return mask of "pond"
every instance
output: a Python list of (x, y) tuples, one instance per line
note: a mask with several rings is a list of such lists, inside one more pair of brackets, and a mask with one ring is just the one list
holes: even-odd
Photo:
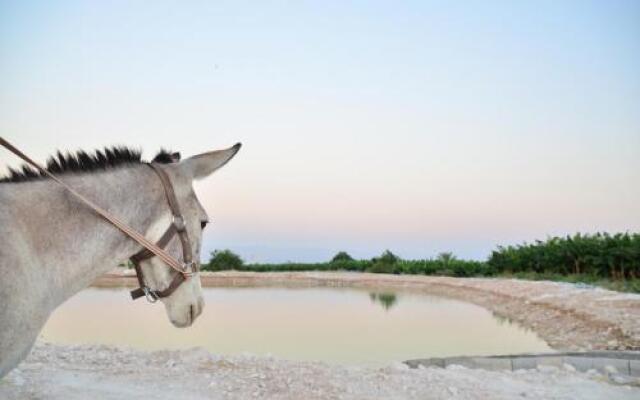
[(56, 310), (42, 331), (42, 338), (53, 343), (72, 344), (102, 344), (126, 346), (147, 350), (187, 348), (201, 346), (216, 354), (236, 354), (245, 352), (295, 360), (319, 360), (331, 363), (376, 365), (415, 358), (466, 355), (483, 355), (551, 351), (547, 344), (532, 332), (506, 320), (494, 316), (490, 311), (470, 303), (423, 294), (366, 291), (358, 289), (312, 288), (297, 289), (281, 288), (203, 288), (206, 305), (203, 313), (191, 328), (179, 329), (171, 325), (161, 304), (150, 304), (143, 300), (131, 302), (127, 290), (90, 288), (79, 293)]

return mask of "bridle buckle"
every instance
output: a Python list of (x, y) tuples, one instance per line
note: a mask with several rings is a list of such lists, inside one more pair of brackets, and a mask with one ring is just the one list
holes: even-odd
[(186, 277), (190, 277), (194, 275), (197, 271), (198, 270), (196, 261), (190, 261), (192, 262), (187, 262), (183, 263), (183, 275)]
[(158, 297), (149, 287), (145, 286), (142, 289), (146, 298), (149, 303), (153, 303), (157, 302), (158, 298)]
[(173, 215), (172, 219), (172, 223), (175, 227), (177, 231), (182, 232), (186, 229), (185, 221), (184, 220), (181, 216), (177, 215)]

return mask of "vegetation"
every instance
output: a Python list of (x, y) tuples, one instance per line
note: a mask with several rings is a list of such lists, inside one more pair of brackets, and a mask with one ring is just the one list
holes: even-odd
[(394, 254), (389, 250), (385, 250), (380, 257), (375, 257), (371, 260), (372, 264), (366, 271), (374, 273), (399, 273), (398, 264), (400, 262), (400, 258)]
[(202, 266), (202, 270), (209, 271), (213, 271), (230, 270), (234, 269), (239, 270), (243, 268), (244, 263), (240, 256), (227, 249), (223, 250), (216, 250), (211, 253), (211, 257), (210, 261), (206, 264)]
[(354, 260), (348, 253), (344, 251), (340, 251), (332, 258), (331, 263), (348, 262), (354, 261)]
[(435, 259), (404, 260), (389, 250), (385, 250), (380, 256), (367, 260), (356, 260), (344, 251), (337, 253), (330, 262), (318, 263), (244, 264), (240, 258), (229, 250), (215, 251), (210, 262), (202, 269), (214, 271), (229, 269), (244, 270), (260, 272), (277, 271), (349, 271), (378, 273), (434, 275), (459, 277), (500, 276), (537, 280), (541, 279), (591, 284), (624, 291), (640, 292), (640, 234), (621, 233), (613, 235), (598, 233), (593, 235), (577, 234), (573, 236), (548, 238), (547, 240), (507, 247), (499, 246), (486, 261), (465, 260), (459, 259), (449, 252), (440, 253)]
[(402, 274), (444, 275), (461, 277), (468, 276), (490, 276), (494, 274), (490, 266), (483, 262), (468, 260), (461, 260), (454, 257), (441, 255), (436, 259), (414, 260), (403, 260), (388, 249), (379, 256), (369, 260), (356, 260), (352, 258), (348, 259), (342, 257), (334, 256), (331, 262), (319, 263), (297, 263), (293, 262), (274, 264), (237, 264), (233, 266), (228, 262), (221, 262), (219, 254), (233, 255), (239, 259), (240, 258), (229, 250), (223, 250), (212, 253), (212, 260), (202, 269), (213, 271), (234, 269), (258, 272), (285, 271), (345, 271)]
[(597, 233), (593, 235), (586, 235), (578, 234), (562, 238), (555, 237), (542, 241), (514, 246), (500, 247), (492, 253), (487, 263), (493, 267), (497, 272), (512, 273), (520, 273), (524, 272), (540, 274), (577, 275), (583, 275), (614, 280), (620, 280), (640, 278), (640, 234), (621, 233), (613, 235)]

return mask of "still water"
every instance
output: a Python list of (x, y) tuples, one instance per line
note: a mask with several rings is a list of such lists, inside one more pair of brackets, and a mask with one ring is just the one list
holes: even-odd
[(492, 315), (489, 311), (473, 304), (430, 295), (386, 292), (372, 292), (354, 289), (309, 288), (301, 289), (271, 288), (203, 288), (206, 305), (203, 313), (191, 328), (179, 329), (171, 325), (161, 304), (152, 305), (143, 300), (132, 302), (124, 289), (91, 289), (83, 291), (62, 305), (52, 316), (43, 330), (42, 338), (50, 342), (68, 344), (86, 343), (117, 345), (149, 350), (186, 348), (201, 346), (217, 354), (235, 354), (246, 352), (297, 360), (320, 360), (332, 363), (365, 364), (378, 364), (415, 358), (463, 355), (480, 355), (551, 351), (547, 344), (530, 331)]

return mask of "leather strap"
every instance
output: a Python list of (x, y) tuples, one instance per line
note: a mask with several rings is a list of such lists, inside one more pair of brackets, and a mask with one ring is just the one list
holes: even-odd
[[(174, 278), (168, 287), (162, 291), (154, 290), (149, 289), (143, 284), (138, 288), (130, 292), (132, 299), (135, 300), (139, 298), (147, 295), (147, 293), (155, 299), (167, 297), (173, 293), (186, 278), (181, 274), (176, 274)], [(137, 266), (136, 271), (138, 277), (142, 276), (142, 272)], [(147, 291), (144, 289), (147, 288)]]
[[(177, 232), (175, 228), (174, 224), (171, 224), (169, 228), (165, 232), (161, 238), (156, 242), (156, 246), (164, 249)], [(145, 248), (144, 248), (130, 258), (131, 262), (137, 262), (145, 260), (153, 257), (154, 255), (152, 252)]]
[[(197, 263), (192, 263), (191, 245), (186, 228), (173, 187), (167, 174), (159, 165), (152, 163), (147, 165), (153, 169), (161, 180), (172, 215), (172, 223), (159, 240), (156, 245), (161, 248), (165, 248), (177, 233), (181, 243), (183, 258), (185, 265), (192, 265), (192, 272), (196, 272), (200, 269)], [(154, 290), (149, 288), (144, 281), (144, 276), (139, 262), (153, 257), (155, 254), (144, 248), (130, 258), (134, 265), (139, 286), (140, 287), (130, 292), (131, 296), (134, 300), (145, 295), (149, 301), (154, 302), (159, 298), (167, 297), (173, 293), (186, 278), (184, 274), (176, 274), (168, 287), (162, 290)]]

